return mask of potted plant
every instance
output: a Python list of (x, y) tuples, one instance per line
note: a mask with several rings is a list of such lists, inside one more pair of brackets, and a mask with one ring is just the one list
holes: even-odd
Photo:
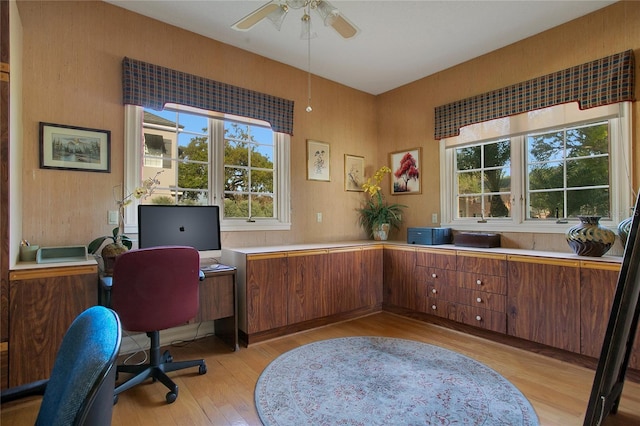
[[(103, 264), (103, 273), (108, 276), (112, 273), (114, 260), (118, 255), (132, 248), (132, 240), (124, 234), (124, 210), (126, 206), (132, 203), (134, 198), (143, 200), (150, 196), (160, 182), (157, 176), (163, 171), (160, 171), (153, 177), (148, 178), (143, 181), (142, 186), (138, 187), (133, 191), (120, 199), (115, 196), (116, 188), (120, 188), (120, 185), (114, 187), (114, 195), (118, 209), (118, 226), (112, 230), (112, 235), (97, 237), (88, 244), (87, 249), (88, 253), (95, 255), (101, 249), (100, 254)], [(110, 240), (111, 242), (103, 246), (104, 242)]]
[(362, 207), (358, 209), (360, 225), (376, 240), (386, 240), (391, 227), (398, 229), (402, 221), (402, 210), (408, 206), (396, 203), (390, 204), (386, 203), (382, 194), (380, 184), (386, 174), (391, 173), (391, 169), (387, 166), (383, 166), (374, 174), (373, 178), (368, 178), (366, 183), (361, 186), (369, 196), (369, 198)]

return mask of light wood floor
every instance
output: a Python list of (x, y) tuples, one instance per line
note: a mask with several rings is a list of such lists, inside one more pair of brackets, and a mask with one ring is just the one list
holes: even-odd
[[(569, 426), (582, 424), (591, 389), (594, 371), (543, 356), (471, 336), (455, 331), (388, 313), (380, 313), (256, 344), (235, 353), (215, 337), (208, 337), (171, 349), (175, 360), (205, 357), (208, 368), (207, 375), (199, 376), (196, 369), (171, 373), (180, 388), (178, 400), (172, 404), (165, 404), (166, 388), (159, 383), (148, 383), (121, 394), (113, 414), (113, 425), (261, 425), (254, 404), (254, 387), (261, 372), (271, 361), (281, 354), (300, 345), (323, 339), (348, 336), (372, 335), (405, 338), (437, 345), (469, 356), (496, 370), (518, 387), (531, 402), (539, 417), (541, 425)], [(626, 381), (618, 414), (608, 416), (603, 425), (614, 426), (640, 425), (640, 384)], [(39, 404), (38, 398), (1, 406), (1, 426), (33, 425)]]

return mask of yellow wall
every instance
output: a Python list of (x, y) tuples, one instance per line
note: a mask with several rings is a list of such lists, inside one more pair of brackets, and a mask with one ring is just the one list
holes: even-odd
[[(439, 213), (439, 182), (438, 143), (433, 138), (434, 110), (436, 106), (579, 64), (627, 49), (640, 50), (640, 2), (621, 2), (585, 17), (376, 97), (313, 76), (313, 114), (306, 113), (306, 73), (302, 71), (101, 2), (42, 2), (19, 0), (18, 6), (24, 34), (23, 65), (23, 220), (21, 237), (43, 246), (85, 244), (96, 236), (109, 233), (112, 226), (107, 224), (107, 210), (114, 210), (111, 188), (123, 181), (123, 115), (121, 80), (121, 60), (126, 56), (296, 101), (291, 155), (292, 181), (292, 230), (288, 232), (246, 232), (224, 233), (223, 245), (239, 246), (339, 240), (364, 238), (365, 234), (358, 226), (355, 210), (364, 199), (364, 194), (344, 191), (344, 154), (364, 155), (368, 175), (388, 160), (388, 152), (422, 146), (422, 195), (393, 196), (393, 200), (408, 205), (404, 226), (431, 226), (431, 213)], [(112, 130), (111, 174), (39, 169), (38, 125), (40, 121)], [(306, 181), (306, 138), (328, 142), (331, 148), (331, 182)], [(529, 247), (534, 236), (506, 237), (507, 245)], [(640, 123), (639, 111), (634, 103), (634, 123)], [(323, 223), (316, 223), (316, 212), (323, 212)], [(406, 239), (404, 228), (395, 238)], [(553, 246), (556, 240), (552, 237), (544, 241)]]

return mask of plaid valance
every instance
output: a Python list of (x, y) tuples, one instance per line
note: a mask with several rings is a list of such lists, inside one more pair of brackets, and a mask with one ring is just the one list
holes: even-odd
[(270, 123), (274, 132), (293, 134), (293, 101), (246, 89), (125, 57), (123, 61), (123, 103), (152, 108), (156, 110), (162, 110), (167, 103), (172, 103), (262, 120)]
[(626, 101), (634, 101), (634, 56), (631, 50), (620, 53), (500, 89), (441, 106), (435, 108), (435, 138), (440, 139), (459, 135), (459, 129), (467, 125), (518, 114), (565, 103), (578, 102), (581, 110), (608, 104)]

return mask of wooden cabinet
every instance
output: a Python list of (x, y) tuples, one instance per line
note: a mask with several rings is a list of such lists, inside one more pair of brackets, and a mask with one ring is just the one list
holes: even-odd
[(214, 321), (214, 328), (216, 336), (226, 342), (235, 350), (239, 350), (238, 337), (237, 292), (235, 278), (236, 273), (234, 268), (226, 268), (225, 269), (207, 272), (204, 280), (200, 283), (199, 292), (199, 307), (197, 315), (194, 322)]
[(410, 309), (416, 309), (415, 302), (416, 282), (414, 269), (416, 264), (416, 251), (414, 247), (394, 246), (388, 246), (384, 248), (383, 289), (383, 305), (386, 305)]
[(272, 253), (261, 255), (251, 255), (247, 257), (246, 268), (246, 333), (251, 334), (287, 325), (287, 306), (286, 302), (288, 294), (288, 275), (287, 258), (285, 253)]
[(508, 297), (507, 301), (508, 323), (508, 334), (517, 337), (573, 352), (580, 353), (580, 269), (578, 260), (568, 260), (509, 255), (508, 260)]
[(243, 253), (241, 249), (223, 249), (223, 262), (238, 267), (239, 316), (239, 328), (248, 343), (342, 319), (349, 315), (366, 313), (382, 307), (383, 245), (350, 246), (292, 250), (268, 253)]
[(331, 304), (333, 287), (331, 281), (332, 272), (329, 266), (329, 255), (326, 250), (318, 250), (314, 251), (305, 251), (288, 253), (288, 269), (289, 279), (288, 298), (286, 302), (288, 315), (286, 323), (295, 323), (322, 317), (334, 313)]
[(96, 265), (86, 265), (14, 270), (10, 272), (9, 353), (9, 386), (13, 387), (34, 381), (49, 378), (57, 351), (69, 326), (80, 313), (97, 303), (98, 275)]

